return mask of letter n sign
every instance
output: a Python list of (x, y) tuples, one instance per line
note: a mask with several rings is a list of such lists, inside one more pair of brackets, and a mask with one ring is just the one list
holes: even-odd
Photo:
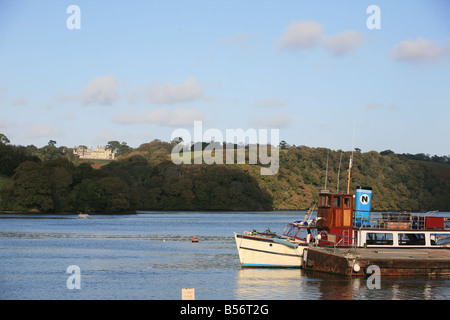
[(360, 201), (363, 205), (367, 205), (369, 203), (370, 199), (370, 198), (367, 194), (363, 194), (362, 196), (361, 194)]

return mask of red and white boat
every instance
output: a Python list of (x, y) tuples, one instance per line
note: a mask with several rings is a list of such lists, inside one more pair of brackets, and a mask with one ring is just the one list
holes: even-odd
[(443, 215), (439, 216), (437, 212), (419, 213), (400, 212), (402, 213), (371, 212), (372, 189), (358, 187), (355, 195), (340, 193), (331, 193), (325, 190), (319, 194), (317, 215), (316, 219), (289, 223), (281, 235), (264, 232), (246, 232), (242, 234), (235, 234), (235, 238), (240, 260), (242, 267), (293, 267), (300, 268), (302, 264), (303, 249), (310, 245), (334, 248), (338, 247), (361, 248), (404, 248), (414, 249), (421, 248), (450, 249), (450, 218)]

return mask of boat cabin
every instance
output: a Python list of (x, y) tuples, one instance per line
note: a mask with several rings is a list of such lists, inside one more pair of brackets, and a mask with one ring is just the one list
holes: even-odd
[(353, 195), (349, 194), (333, 194), (326, 191), (322, 191), (319, 195), (319, 201), (317, 217), (317, 227), (320, 229), (353, 228)]
[(353, 195), (349, 194), (337, 194), (331, 193), (324, 189), (319, 195), (317, 218), (317, 222), (316, 224), (319, 235), (319, 245), (333, 245), (337, 243), (341, 245), (350, 246), (353, 244), (353, 232), (352, 232), (354, 223), (353, 218), (353, 210), (354, 202)]
[(391, 213), (371, 212), (372, 189), (368, 187), (357, 187), (355, 196), (348, 194), (337, 194), (324, 190), (319, 195), (317, 218), (316, 224), (317, 232), (317, 244), (321, 246), (348, 247), (354, 246), (359, 247), (400, 247), (404, 248), (425, 247), (431, 248), (444, 247), (450, 247), (450, 217), (437, 216), (436, 212), (418, 213), (401, 212)]

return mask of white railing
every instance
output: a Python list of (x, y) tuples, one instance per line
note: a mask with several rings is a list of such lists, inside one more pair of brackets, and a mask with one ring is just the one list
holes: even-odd
[[(426, 213), (413, 213), (405, 212), (399, 213), (377, 212), (373, 212), (370, 214), (370, 218), (364, 218), (354, 217), (353, 223), (355, 228), (383, 229), (407, 229), (424, 230), (426, 227), (426, 218), (438, 212), (436, 211), (431, 211)], [(444, 229), (450, 229), (450, 225), (447, 223)]]

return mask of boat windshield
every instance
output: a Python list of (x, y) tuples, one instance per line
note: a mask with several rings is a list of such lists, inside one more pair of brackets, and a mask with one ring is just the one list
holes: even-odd
[(295, 236), (298, 230), (298, 227), (293, 224), (288, 224), (288, 225), (285, 230), (283, 234), (284, 236), (293, 237)]
[(312, 239), (313, 237), (314, 239), (317, 234), (317, 230), (314, 228), (308, 228), (302, 227), (296, 224), (292, 223), (288, 224), (283, 233), (283, 235), (288, 237), (295, 238), (303, 240), (307, 240), (306, 239), (309, 234), (312, 234)]
[(430, 239), (431, 243), (431, 245), (441, 245), (450, 246), (450, 234), (444, 234), (440, 233), (438, 234), (432, 234)]

